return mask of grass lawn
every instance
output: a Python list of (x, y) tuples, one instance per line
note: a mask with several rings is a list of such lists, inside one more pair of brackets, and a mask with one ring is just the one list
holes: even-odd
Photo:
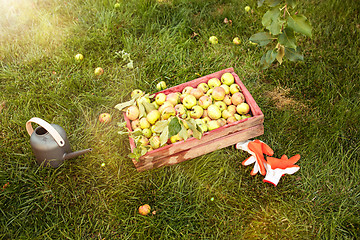
[[(304, 62), (287, 61), (266, 70), (259, 69), (258, 64), (264, 50), (247, 42), (251, 35), (262, 30), (261, 19), (267, 7), (257, 8), (257, 1), (219, 0), (119, 0), (120, 8), (114, 8), (115, 0), (75, 0), (71, 1), (49, 0), (0, 0), (0, 152), (0, 239), (355, 239), (360, 236), (360, 132), (359, 128), (360, 110), (360, 17), (360, 2), (351, 0), (319, 0), (299, 1), (298, 11), (309, 18), (313, 28), (313, 38), (298, 38), (304, 53)], [(150, 93), (156, 92), (156, 83), (163, 80), (171, 87), (232, 66), (265, 114), (265, 134), (257, 138), (268, 144), (275, 151), (275, 157), (301, 155), (299, 171), (293, 175), (283, 175), (277, 188), (263, 181), (263, 175), (250, 176), (251, 166), (244, 167), (240, 163), (250, 155), (231, 146), (173, 166), (138, 173), (128, 156), (130, 150), (128, 136), (119, 135), (117, 122), (123, 121), (122, 115), (114, 106), (118, 103), (129, 100), (131, 90), (138, 88)], [(92, 153), (67, 161), (57, 169), (39, 167), (32, 152), (25, 126), (26, 121), (35, 116), (59, 125), (67, 131), (73, 151), (93, 147)], [(130, 70), (116, 52), (123, 51), (130, 54), (135, 67)], [(101, 112), (110, 112), (114, 118), (111, 124), (99, 124), (98, 117)], [(138, 206), (148, 203), (156, 212), (147, 216), (138, 214)], [(216, 35), (220, 41), (216, 46), (208, 43), (210, 35)], [(95, 67), (102, 67), (105, 73), (98, 78), (93, 75)], [(81, 63), (75, 62), (74, 56), (81, 52), (85, 58)], [(233, 45), (232, 40), (237, 35), (243, 42), (239, 45)], [(253, 13), (244, 12), (245, 5), (251, 6)], [(232, 25), (224, 24), (224, 17), (232, 20)]]

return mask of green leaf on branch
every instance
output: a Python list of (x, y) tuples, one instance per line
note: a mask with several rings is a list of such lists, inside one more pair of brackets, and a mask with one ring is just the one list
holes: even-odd
[(274, 61), (276, 59), (277, 53), (276, 49), (272, 49), (274, 50), (268, 50), (267, 53), (264, 54), (261, 59), (260, 64), (264, 70), (265, 69), (268, 68)]
[(295, 8), (296, 4), (296, 0), (286, 0), (286, 3), (287, 5), (293, 7), (291, 8)]
[(291, 61), (302, 61), (304, 60), (304, 56), (301, 53), (300, 47), (295, 48), (297, 49), (287, 48), (285, 48), (285, 56)]
[(268, 10), (264, 15), (262, 19), (262, 24), (269, 30), (271, 34), (276, 35), (278, 35), (281, 31), (282, 24), (283, 22), (279, 20), (280, 13), (280, 9), (276, 8), (275, 8)]
[(303, 34), (309, 37), (313, 36), (312, 35), (312, 28), (309, 22), (305, 16), (301, 15), (296, 15), (292, 16), (289, 16), (288, 19), (288, 27), (292, 29), (296, 32)]
[(286, 28), (285, 28), (283, 32), (279, 35), (278, 40), (280, 44), (285, 46), (286, 47), (295, 49), (296, 47), (296, 40), (295, 35), (292, 29)]
[(274, 38), (267, 32), (261, 32), (253, 35), (248, 39), (251, 41), (257, 43), (261, 46), (264, 46), (271, 42)]
[(168, 127), (169, 125), (169, 134), (168, 138), (169, 138), (177, 134), (181, 131), (181, 125), (179, 121), (178, 117), (175, 117), (171, 119), (171, 122), (170, 120)]

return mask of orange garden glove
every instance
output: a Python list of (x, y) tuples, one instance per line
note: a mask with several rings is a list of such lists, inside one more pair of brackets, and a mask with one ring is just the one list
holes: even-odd
[(259, 171), (261, 175), (265, 175), (266, 174), (266, 170), (265, 166), (266, 162), (264, 158), (264, 154), (270, 156), (274, 154), (273, 150), (266, 144), (263, 142), (259, 140), (254, 140), (252, 141), (248, 140), (244, 142), (240, 142), (236, 144), (236, 148), (239, 149), (246, 151), (250, 154), (253, 155), (242, 162), (242, 165), (246, 166), (255, 163), (253, 170), (251, 171), (251, 175), (256, 175)]
[(298, 171), (301, 168), (297, 165), (293, 165), (300, 159), (300, 154), (298, 154), (288, 159), (287, 155), (283, 155), (280, 159), (271, 157), (267, 157), (267, 163), (265, 163), (266, 170), (267, 172), (265, 177), (263, 181), (266, 182), (273, 184), (276, 187), (281, 177), (285, 174), (292, 174)]

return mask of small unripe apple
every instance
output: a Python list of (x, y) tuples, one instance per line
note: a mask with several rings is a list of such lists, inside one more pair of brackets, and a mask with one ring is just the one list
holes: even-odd
[(166, 89), (167, 87), (165, 82), (164, 81), (160, 81), (158, 84), (157, 82), (156, 89), (160, 91)]
[(251, 10), (250, 6), (247, 6), (243, 9), (245, 9), (245, 12), (249, 12)]
[(100, 67), (99, 67), (95, 69), (94, 74), (97, 76), (99, 76), (103, 74), (104, 72), (104, 70)]
[(158, 93), (155, 98), (155, 102), (159, 105), (162, 105), (166, 100), (166, 95), (163, 93)]
[(231, 84), (230, 87), (230, 93), (233, 94), (237, 92), (240, 92), (241, 90), (239, 85), (235, 83), (233, 84)]
[(230, 116), (230, 117), (225, 120), (227, 120), (227, 124), (232, 123), (237, 121), (237, 120), (234, 115), (232, 116)]
[(219, 108), (219, 107), (214, 104), (213, 104), (209, 106), (207, 110), (208, 110), (208, 115), (211, 119), (216, 120), (220, 118), (221, 116), (221, 112)]
[(212, 96), (215, 101), (219, 101), (223, 100), (226, 94), (225, 95), (225, 91), (224, 88), (223, 88), (219, 86), (220, 87), (216, 87), (213, 89)]
[(146, 128), (142, 130), (143, 137), (144, 135), (146, 138), (150, 138), (152, 136), (152, 132), (150, 128)]
[(202, 119), (205, 124), (208, 124), (209, 121), (210, 123), (211, 119), (207, 116), (205, 117), (202, 118)]
[(136, 94), (137, 95), (142, 95), (143, 93), (143, 91), (139, 89), (136, 89), (132, 91), (131, 94), (131, 98), (134, 98)]
[(140, 214), (144, 216), (145, 216), (150, 213), (151, 209), (151, 207), (147, 204), (140, 206), (139, 209), (138, 208)]
[(212, 78), (208, 80), (208, 86), (212, 89), (216, 87), (219, 87), (221, 85), (221, 81), (217, 78)]
[(217, 44), (218, 42), (218, 38), (216, 36), (212, 36), (209, 38), (209, 42), (212, 44)]
[(231, 73), (227, 72), (228, 73), (224, 73), (221, 77), (221, 81), (222, 83), (227, 85), (229, 86), (234, 83), (235, 80), (233, 75)]
[(139, 143), (143, 146), (147, 146), (149, 143), (149, 139), (147, 137), (143, 136), (142, 135), (139, 141)]
[(184, 140), (177, 134), (170, 137), (170, 142), (173, 143)]
[(231, 98), (232, 104), (236, 105), (240, 105), (238, 104), (245, 102), (245, 98), (243, 94), (241, 92), (237, 92), (233, 94)]
[(79, 53), (75, 55), (75, 59), (77, 62), (81, 62), (83, 60), (84, 56), (80, 53)]
[(126, 111), (126, 115), (130, 120), (134, 120), (138, 118), (140, 113), (140, 112), (137, 106), (133, 105), (129, 107), (128, 107)]
[(233, 43), (236, 45), (240, 45), (241, 43), (241, 41), (239, 37), (235, 37), (233, 40)]
[(249, 105), (246, 103), (240, 103), (239, 106), (238, 104), (236, 109), (239, 114), (243, 115), (249, 113), (250, 109)]
[(192, 107), (196, 105), (197, 101), (195, 97), (196, 96), (191, 95), (187, 95), (183, 100), (183, 104), (187, 109), (191, 109)]
[(156, 121), (160, 119), (161, 114), (159, 110), (153, 110), (149, 112), (146, 117), (147, 121), (151, 124), (155, 124)]
[(110, 114), (108, 113), (101, 113), (99, 116), (99, 121), (102, 123), (107, 123), (111, 122), (112, 118)]
[(227, 108), (227, 110), (231, 112), (233, 114), (237, 113), (236, 112), (236, 106), (234, 105), (229, 105)]

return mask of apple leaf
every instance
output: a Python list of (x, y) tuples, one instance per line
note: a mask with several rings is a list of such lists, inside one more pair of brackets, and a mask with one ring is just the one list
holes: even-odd
[(282, 0), (266, 0), (267, 4), (271, 7), (274, 7), (280, 4)]
[(286, 0), (286, 3), (287, 5), (293, 7), (291, 8), (295, 8), (296, 4), (297, 4), (296, 1), (297, 0)]
[(289, 28), (285, 28), (283, 32), (279, 35), (278, 40), (280, 44), (285, 46), (286, 47), (295, 49), (296, 47), (296, 40), (295, 35), (293, 30)]
[(304, 57), (301, 53), (301, 51), (300, 47), (297, 47), (296, 50), (291, 48), (286, 48), (285, 46), (285, 56), (291, 61), (303, 61), (304, 59)]
[(201, 139), (202, 135), (201, 130), (199, 132), (199, 128), (196, 123), (194, 119), (190, 118), (192, 119), (187, 120), (188, 125), (189, 127), (193, 132), (193, 136), (198, 139)]
[(263, 4), (265, 0), (258, 0), (257, 3), (258, 7), (261, 7)]
[(135, 104), (136, 99), (135, 98), (130, 100), (129, 101), (117, 104), (114, 108), (115, 108), (121, 111), (126, 108), (130, 106)]
[(276, 8), (272, 8), (274, 9), (269, 10), (263, 15), (262, 22), (263, 26), (264, 26), (274, 35), (278, 35), (281, 31), (282, 22), (281, 22), (279, 18), (280, 14), (280, 9)]
[(161, 121), (157, 121), (154, 126), (155, 126), (154, 129), (154, 130), (156, 133), (160, 133), (164, 131), (164, 129), (168, 126), (169, 122), (168, 120), (159, 120)]
[(181, 129), (178, 134), (179, 134), (179, 137), (185, 140), (188, 139), (188, 135), (187, 130), (183, 124), (181, 124)]
[(303, 34), (309, 37), (313, 36), (312, 35), (312, 28), (309, 22), (305, 16), (303, 15), (296, 15), (292, 16), (289, 16), (288, 19), (288, 27), (292, 29), (296, 32)]
[(177, 134), (181, 131), (181, 126), (178, 118), (177, 117), (173, 117), (170, 121), (168, 125), (169, 127), (169, 134), (168, 138)]
[(168, 134), (169, 136), (169, 126), (166, 126), (162, 132), (161, 131), (160, 138), (160, 146), (162, 146), (167, 143), (168, 139), (169, 139)]
[(264, 70), (265, 69), (268, 68), (271, 64), (276, 59), (277, 53), (276, 49), (272, 49), (274, 50), (268, 50), (267, 53), (264, 54), (261, 59), (260, 64)]
[(261, 46), (264, 46), (271, 42), (273, 39), (273, 38), (270, 33), (266, 32), (261, 32), (253, 35), (248, 39), (251, 41), (257, 43)]
[(146, 112), (145, 108), (143, 104), (138, 102), (138, 106), (140, 114), (139, 112), (139, 119), (143, 118), (141, 117), (146, 117)]
[(146, 113), (150, 113), (149, 112), (156, 109), (155, 105), (151, 103), (144, 101), (142, 101), (143, 106), (144, 105), (146, 112)]
[(277, 60), (280, 64), (281, 65), (283, 60), (282, 60), (285, 54), (285, 47), (283, 45), (279, 44), (278, 45), (277, 50), (278, 48), (276, 58)]

